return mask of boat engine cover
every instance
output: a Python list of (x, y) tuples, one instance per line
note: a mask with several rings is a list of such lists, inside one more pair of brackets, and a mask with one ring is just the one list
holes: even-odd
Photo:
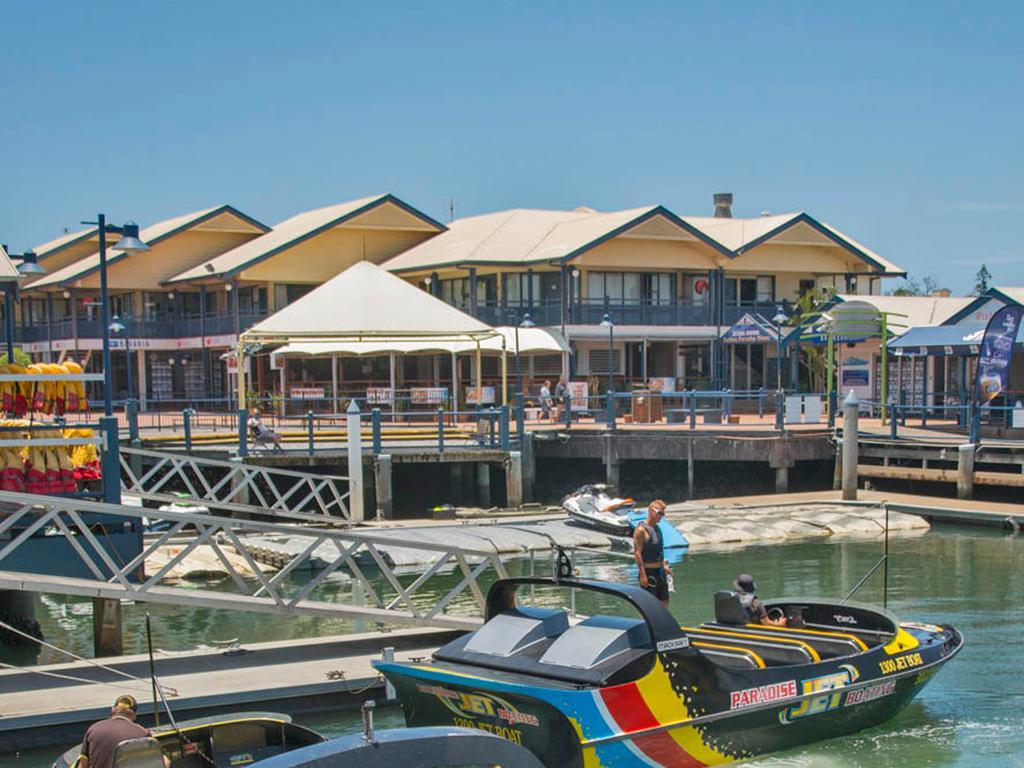
[(591, 617), (568, 629), (556, 639), (540, 659), (540, 663), (572, 668), (591, 669), (626, 651), (652, 648), (649, 631), (644, 621), (614, 616), (597, 616)]
[(490, 620), (472, 635), (464, 647), (466, 651), (506, 657), (521, 651), (537, 642), (542, 641), (560, 634), (568, 629), (568, 616), (564, 610), (522, 607), (501, 613)]

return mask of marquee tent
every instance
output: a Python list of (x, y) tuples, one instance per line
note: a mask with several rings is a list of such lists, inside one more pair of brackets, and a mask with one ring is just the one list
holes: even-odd
[[(240, 359), (249, 345), (317, 343), (375, 343), (378, 351), (400, 352), (399, 346), (412, 343), (440, 344), (464, 343), (477, 352), (476, 385), (480, 390), (480, 355), (484, 341), (496, 340), (502, 355), (502, 390), (504, 398), (507, 387), (507, 365), (505, 337), (495, 329), (436, 298), (370, 262), (359, 262), (286, 307), (239, 335), (237, 354)], [(245, 408), (244, 365), (238, 365), (238, 394), (240, 407)]]

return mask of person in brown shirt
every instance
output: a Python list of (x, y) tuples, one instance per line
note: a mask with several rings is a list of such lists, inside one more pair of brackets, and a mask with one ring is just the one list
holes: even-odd
[(114, 751), (121, 742), (128, 740), (149, 737), (149, 731), (135, 722), (137, 705), (135, 698), (129, 695), (121, 695), (115, 701), (109, 718), (92, 724), (86, 731), (83, 741), (79, 768), (113, 768)]

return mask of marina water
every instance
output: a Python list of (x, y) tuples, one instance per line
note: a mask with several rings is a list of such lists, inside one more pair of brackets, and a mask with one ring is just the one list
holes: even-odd
[[(801, 768), (964, 766), (1024, 766), (1024, 669), (1017, 655), (1024, 630), (1024, 537), (977, 529), (937, 526), (926, 534), (890, 540), (889, 608), (902, 619), (955, 624), (965, 635), (966, 647), (904, 712), (884, 725), (859, 734), (761, 758), (746, 765)], [(672, 611), (682, 624), (693, 625), (711, 618), (713, 592), (728, 587), (737, 572), (753, 573), (762, 597), (844, 596), (881, 556), (880, 539), (839, 539), (697, 552), (675, 565), (677, 591), (672, 598)], [(365, 623), (329, 619), (293, 618), (150, 605), (158, 647), (167, 650), (185, 649), (200, 643), (237, 638), (243, 643), (373, 630)], [(84, 655), (91, 653), (91, 602), (45, 595), (37, 604), (37, 616), (49, 641)], [(583, 577), (635, 582), (637, 569), (625, 558), (587, 553), (576, 558)], [(332, 737), (360, 729), (358, 714), (339, 712), (300, 718), (302, 722)], [(124, 608), (125, 653), (143, 652), (144, 605)], [(0, 764), (23, 768), (48, 768), (59, 749), (0, 756)], [(854, 598), (858, 601), (882, 605), (882, 574), (880, 569)], [(351, 582), (341, 581), (324, 587), (326, 599), (353, 599)], [(378, 728), (402, 725), (398, 708), (381, 708), (377, 714)], [(608, 610), (609, 606), (581, 598), (576, 608), (585, 614)], [(529, 563), (521, 560), (508, 563), (512, 573), (526, 573)], [(65, 660), (46, 650), (39, 658), (43, 662)], [(537, 601), (555, 598), (538, 594)]]

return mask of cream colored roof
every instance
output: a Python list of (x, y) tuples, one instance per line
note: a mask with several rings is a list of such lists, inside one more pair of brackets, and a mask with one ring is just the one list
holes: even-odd
[(904, 270), (837, 229), (826, 223), (818, 221), (803, 211), (750, 218), (710, 217), (683, 217), (685, 221), (734, 252), (736, 256), (762, 243), (784, 237), (785, 233), (792, 230), (802, 224), (817, 232), (825, 242), (832, 242), (851, 251), (882, 274), (896, 276), (905, 274)]
[(693, 231), (668, 210), (659, 205), (602, 213), (586, 209), (567, 211), (516, 209), (463, 218), (448, 224), (448, 231), (414, 247), (384, 263), (384, 267), (391, 271), (400, 272), (463, 264), (529, 264), (569, 258), (660, 215), (670, 222), (678, 233), (679, 239), (704, 242), (718, 249), (722, 248), (699, 232)]
[(19, 272), (7, 253), (1, 245), (0, 248), (0, 281), (8, 282), (12, 279), (19, 279), (23, 276)]
[(47, 257), (64, 248), (85, 239), (97, 239), (97, 227), (92, 227), (87, 229), (77, 231), (72, 233), (68, 233), (42, 244), (35, 246), (32, 250), (36, 253), (40, 263)]
[(880, 311), (894, 315), (892, 325), (910, 327), (939, 325), (971, 303), (977, 297), (894, 296), (841, 294), (836, 297), (841, 301), (858, 301), (868, 303)]
[[(233, 214), (259, 229), (266, 230), (265, 226), (228, 205), (220, 205), (179, 216), (156, 223), (140, 230), (139, 238), (151, 246), (165, 239), (200, 224), (204, 221), (224, 213)], [(99, 252), (76, 261), (61, 269), (44, 276), (32, 283), (31, 288), (53, 287), (72, 282), (88, 275), (99, 267)], [(108, 249), (107, 254), (108, 266), (128, 256), (128, 252)], [(117, 242), (119, 236), (113, 235), (108, 237), (112, 246)]]
[[(319, 356), (336, 354), (349, 355), (369, 355), (393, 352), (402, 354), (419, 353), (461, 353), (475, 351), (477, 344), (473, 341), (445, 341), (434, 339), (413, 340), (396, 338), (376, 338), (372, 340), (352, 341), (336, 341), (314, 340), (290, 343), (275, 350), (274, 355), (295, 356)], [(519, 329), (520, 353), (557, 353), (569, 351), (568, 343), (557, 331), (539, 328)], [(499, 327), (494, 329), (501, 335), (481, 340), (478, 344), (483, 351), (501, 351), (504, 338), (504, 349), (510, 354), (515, 354), (515, 328)]]
[(491, 327), (462, 312), (370, 262), (364, 261), (356, 264), (251, 328), (242, 336), (251, 340), (269, 339), (287, 341), (298, 339), (362, 340), (380, 337), (398, 339), (431, 338), (449, 340), (495, 336), (495, 331)]
[(442, 231), (444, 227), (392, 195), (382, 194), (350, 201), (298, 214), (277, 224), (267, 233), (173, 277), (166, 283), (173, 283), (208, 278), (229, 276), (322, 232), (339, 225), (376, 207), (390, 203), (398, 206), (423, 222), (425, 227), (437, 231)]
[(995, 289), (1007, 297), (1023, 305), (1024, 305), (1024, 287), (1012, 287), (994, 286)]

